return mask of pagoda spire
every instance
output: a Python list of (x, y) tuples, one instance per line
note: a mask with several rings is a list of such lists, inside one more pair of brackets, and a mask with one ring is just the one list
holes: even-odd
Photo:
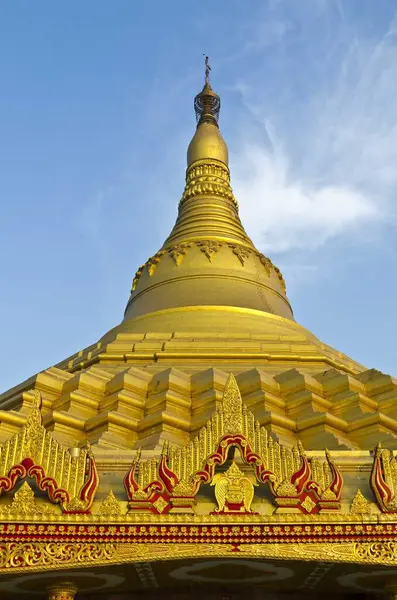
[(196, 114), (197, 124), (199, 125), (205, 122), (209, 122), (217, 125), (218, 123), (220, 108), (220, 97), (212, 89), (209, 76), (211, 69), (208, 56), (205, 56), (205, 82), (202, 91), (196, 95), (194, 102), (194, 106)]
[(244, 229), (239, 216), (238, 204), (231, 189), (228, 150), (218, 125), (221, 103), (220, 96), (213, 90), (209, 77), (211, 69), (206, 55), (204, 87), (193, 99), (197, 125), (187, 151), (186, 183), (178, 208), (178, 215), (173, 229), (158, 252), (139, 268), (134, 278), (130, 297), (125, 312), (125, 321), (159, 310), (197, 306), (229, 306), (255, 309), (293, 319), (292, 311), (286, 297), (284, 281), (280, 272), (269, 260), (258, 251)]
[(179, 207), (178, 219), (164, 246), (181, 242), (188, 242), (203, 239), (210, 239), (242, 244), (250, 248), (254, 248), (253, 244), (244, 229), (238, 215), (238, 206), (230, 184), (230, 178), (228, 149), (218, 126), (221, 103), (220, 96), (212, 89), (209, 78), (210, 66), (206, 55), (205, 60), (205, 79), (203, 89), (194, 97), (194, 107), (197, 124), (196, 130), (187, 150), (186, 184)]

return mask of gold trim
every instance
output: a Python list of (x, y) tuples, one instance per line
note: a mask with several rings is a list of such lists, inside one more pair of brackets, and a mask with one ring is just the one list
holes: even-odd
[(48, 570), (55, 567), (59, 570), (81, 567), (89, 567), (139, 562), (146, 562), (208, 557), (217, 558), (262, 558), (284, 560), (301, 560), (309, 562), (320, 561), (356, 564), (397, 566), (397, 542), (384, 541), (378, 542), (308, 543), (294, 543), (244, 544), (237, 546), (230, 544), (210, 544), (206, 543), (180, 544), (127, 543), (123, 544), (101, 543), (12, 543), (0, 545), (0, 574), (12, 569), (13, 573)]

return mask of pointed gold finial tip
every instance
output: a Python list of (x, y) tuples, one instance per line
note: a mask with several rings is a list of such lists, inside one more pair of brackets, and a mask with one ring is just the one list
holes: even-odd
[(212, 89), (209, 78), (211, 69), (208, 55), (203, 55), (205, 58), (205, 81), (203, 89), (195, 96), (194, 103), (197, 125), (197, 130), (188, 148), (187, 161), (188, 167), (198, 160), (207, 159), (214, 159), (228, 165), (228, 150), (226, 145), (219, 130), (218, 123), (220, 108), (220, 97)]

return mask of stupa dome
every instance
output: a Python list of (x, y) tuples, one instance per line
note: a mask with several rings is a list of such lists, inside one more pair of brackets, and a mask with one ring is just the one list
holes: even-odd
[(211, 159), (218, 160), (228, 166), (228, 149), (219, 129), (214, 123), (208, 122), (203, 122), (197, 129), (192, 140), (189, 145), (187, 153), (187, 162), (188, 166), (201, 159)]

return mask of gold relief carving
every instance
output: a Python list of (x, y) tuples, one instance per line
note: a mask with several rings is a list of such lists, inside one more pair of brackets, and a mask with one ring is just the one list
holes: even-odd
[[(167, 513), (171, 507), (174, 513), (178, 512), (178, 507), (192, 506), (201, 484), (210, 484), (214, 479), (216, 466), (225, 464), (229, 447), (237, 447), (244, 463), (251, 466), (251, 471), (259, 484), (268, 484), (280, 511), (297, 509), (308, 514), (340, 509), (340, 499), (343, 481), (339, 471), (328, 452), (326, 452), (326, 461), (308, 460), (300, 443), (292, 448), (283, 447), (268, 434), (267, 430), (258, 423), (251, 412), (243, 405), (240, 392), (234, 376), (230, 375), (225, 388), (222, 400), (212, 417), (193, 439), (184, 448), (165, 445), (160, 458), (152, 458), (141, 462), (137, 469), (138, 456), (124, 479), (131, 510), (160, 511), (154, 504), (160, 496), (166, 504), (160, 510)], [(230, 485), (222, 481), (223, 491), (218, 486), (218, 498)], [(217, 508), (227, 506), (225, 497)]]
[(218, 505), (214, 512), (243, 512), (250, 513), (252, 501), (254, 496), (254, 485), (259, 485), (253, 475), (245, 476), (234, 461), (229, 469), (224, 473), (216, 473), (210, 485), (215, 485), (215, 495)]
[(168, 502), (164, 500), (160, 495), (158, 498), (153, 504), (157, 511), (161, 514), (168, 505)]
[(195, 484), (191, 482), (184, 480), (180, 480), (173, 489), (173, 494), (174, 496), (185, 497), (190, 497), (194, 495), (195, 493)]
[(9, 517), (24, 519), (28, 516), (54, 514), (54, 507), (46, 505), (37, 505), (35, 499), (33, 490), (26, 481), (25, 481), (17, 492), (15, 492), (11, 505), (1, 506), (0, 517), (6, 518)]
[(47, 588), (48, 592), (48, 600), (74, 600), (76, 593), (77, 595), (78, 588), (73, 582), (60, 582), (57, 584), (52, 585)]
[(120, 516), (122, 513), (121, 507), (119, 502), (116, 498), (112, 490), (110, 490), (108, 495), (101, 505), (99, 511), (99, 516), (110, 516), (108, 517), (116, 516)]
[(273, 267), (277, 275), (284, 293), (286, 293), (286, 284), (282, 274), (279, 268), (273, 265)]
[(259, 259), (262, 264), (265, 268), (267, 275), (270, 276), (271, 272), (272, 267), (273, 269), (273, 264), (269, 258), (265, 256), (261, 253), (259, 253), (258, 256)]
[(397, 457), (394, 457), (390, 450), (381, 448), (380, 442), (376, 448), (371, 475), (371, 486), (376, 498), (378, 504), (383, 513), (397, 513)]
[(310, 514), (316, 505), (314, 501), (308, 496), (306, 496), (304, 500), (301, 504), (305, 509)]
[(14, 572), (28, 568), (34, 570), (43, 570), (51, 568), (69, 568), (73, 566), (104, 564), (110, 560), (117, 561), (117, 546), (114, 544), (104, 543), (78, 543), (72, 542), (68, 543), (56, 542), (47, 543), (43, 542), (32, 542), (20, 543), (8, 542), (0, 544), (0, 570), (4, 571), (13, 567)]
[(327, 488), (320, 496), (321, 500), (326, 501), (332, 501), (336, 500), (336, 495), (331, 489)]
[[(0, 493), (12, 491), (19, 479), (29, 478), (34, 479), (40, 491), (47, 492), (51, 502), (60, 502), (62, 509), (66, 512), (87, 512), (92, 504), (98, 484), (98, 476), (94, 458), (90, 447), (87, 441), (87, 449), (78, 448), (78, 454), (72, 456), (68, 448), (58, 443), (44, 427), (42, 423), (41, 406), (41, 394), (35, 389), (32, 408), (25, 425), (10, 439), (0, 447)], [(27, 487), (23, 492), (27, 494)]]
[(0, 545), (0, 571), (5, 572), (11, 568), (16, 572), (59, 569), (97, 565), (118, 564), (141, 561), (171, 560), (187, 558), (215, 557), (244, 558), (270, 558), (284, 560), (320, 561), (369, 565), (373, 564), (397, 566), (397, 542), (388, 541), (374, 542), (346, 542), (334, 543), (296, 542), (290, 543), (280, 542), (233, 545), (229, 544), (209, 543), (202, 541), (198, 543), (128, 543), (110, 544), (78, 543), (74, 542), (66, 543), (59, 542), (53, 543), (33, 542), (29, 543), (4, 543)]
[(350, 514), (355, 515), (367, 515), (371, 513), (371, 507), (369, 502), (363, 495), (360, 489), (358, 489), (352, 501), (350, 508)]
[(177, 266), (179, 266), (182, 262), (189, 248), (191, 248), (192, 244), (190, 243), (180, 243), (168, 248), (168, 252), (171, 257), (172, 258), (173, 258)]
[(219, 251), (220, 248), (223, 244), (219, 242), (208, 240), (205, 241), (197, 242), (197, 245), (209, 260), (211, 263), (214, 254)]
[(138, 488), (137, 490), (133, 492), (131, 496), (132, 500), (136, 501), (147, 500), (149, 495), (149, 494), (142, 489), (143, 488)]
[(226, 544), (207, 544), (202, 542), (197, 544), (150, 544), (140, 545), (132, 544), (118, 545), (118, 552), (123, 561), (127, 561), (138, 554), (140, 558), (147, 560), (163, 560), (179, 558), (198, 558), (204, 556), (239, 558), (249, 557), (254, 558), (265, 558), (301, 560), (312, 562), (317, 561), (363, 564), (378, 564), (397, 565), (397, 542), (374, 542), (316, 543), (306, 542), (282, 543), (240, 544), (236, 553), (236, 547)]
[(250, 251), (246, 248), (242, 246), (235, 244), (229, 244), (229, 246), (232, 250), (239, 260), (242, 266), (244, 266), (245, 262), (245, 260), (249, 257), (250, 253)]
[(240, 391), (234, 376), (230, 376), (225, 388), (222, 402), (224, 414), (226, 418), (224, 421), (224, 431), (221, 433), (233, 433), (231, 434), (243, 433), (243, 414), (245, 407), (243, 407)]
[(284, 479), (276, 488), (277, 493), (279, 496), (292, 497), (296, 496), (297, 492), (296, 486), (287, 479)]
[(134, 277), (132, 284), (131, 292), (135, 291), (137, 286), (137, 284), (145, 268), (146, 264), (144, 264), (139, 267)]
[(161, 259), (161, 257), (165, 254), (165, 250), (160, 250), (152, 257), (150, 257), (146, 264), (148, 270), (149, 276), (153, 276), (157, 266)]
[(382, 564), (397, 564), (397, 542), (389, 541), (381, 541), (383, 542), (365, 543), (355, 543), (355, 555), (363, 562), (367, 562), (371, 563), (378, 562)]
[[(213, 257), (224, 244), (214, 240), (203, 240), (194, 242), (182, 242), (161, 250), (148, 260), (145, 264), (140, 266), (136, 273), (132, 284), (131, 293), (136, 290), (138, 282), (146, 267), (150, 276), (152, 276), (161, 260), (162, 256), (167, 252), (174, 261), (177, 266), (181, 265), (189, 249), (194, 245), (198, 247), (206, 256), (211, 263)], [(243, 267), (247, 258), (252, 254), (258, 257), (268, 276), (271, 274), (271, 269), (273, 269), (279, 280), (284, 293), (286, 292), (285, 282), (279, 269), (273, 265), (270, 259), (258, 252), (250, 249), (238, 244), (230, 244), (229, 242), (228, 246), (239, 260)], [(268, 311), (272, 313), (270, 306)]]
[(392, 542), (385, 541), (381, 542), (314, 543), (295, 543), (291, 544), (279, 543), (247, 545), (241, 545), (239, 548), (241, 555), (247, 555), (255, 557), (289, 559), (295, 559), (309, 561), (323, 561), (341, 563), (393, 565), (397, 565), (397, 542)]
[(206, 195), (217, 196), (229, 200), (238, 208), (238, 205), (230, 185), (230, 177), (228, 168), (221, 163), (213, 162), (208, 159), (197, 161), (188, 169), (186, 176), (186, 185), (180, 201), (179, 206), (189, 199), (197, 196)]

